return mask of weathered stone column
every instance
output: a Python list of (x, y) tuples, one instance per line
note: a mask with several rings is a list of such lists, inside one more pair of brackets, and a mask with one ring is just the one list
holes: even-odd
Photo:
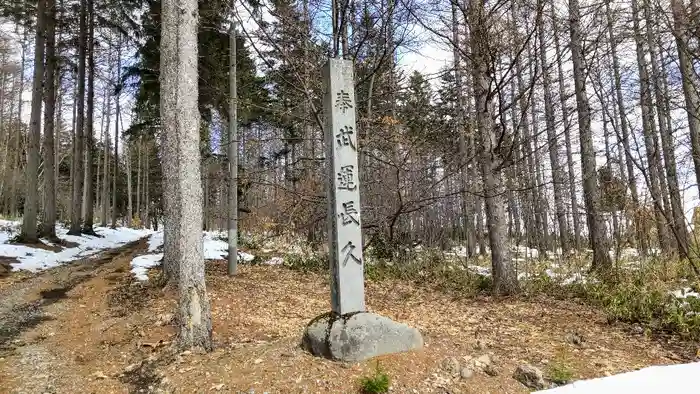
[(355, 113), (356, 109), (352, 60), (330, 59), (323, 69), (324, 82), (325, 138), (328, 179), (327, 195), (328, 201), (328, 220), (329, 254), (331, 277), (331, 312), (318, 316), (308, 324), (304, 337), (304, 344), (313, 354), (343, 361), (359, 361), (380, 355), (421, 348), (423, 344), (422, 336), (416, 329), (376, 314), (365, 312), (363, 263), (359, 186), (358, 147)]

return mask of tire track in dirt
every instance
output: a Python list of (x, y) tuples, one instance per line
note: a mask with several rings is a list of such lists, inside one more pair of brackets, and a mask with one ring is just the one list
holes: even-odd
[(66, 293), (79, 284), (97, 275), (101, 267), (118, 258), (128, 254), (135, 255), (145, 250), (145, 238), (114, 248), (95, 255), (44, 271), (26, 280), (14, 283), (0, 290), (0, 357), (15, 350), (18, 345), (14, 341), (21, 333), (36, 326), (45, 321), (53, 319), (43, 311), (44, 307), (58, 302), (67, 297)]

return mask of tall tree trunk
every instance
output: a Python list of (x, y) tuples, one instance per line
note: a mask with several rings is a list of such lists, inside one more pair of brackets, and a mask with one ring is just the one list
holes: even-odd
[(579, 125), (579, 135), (581, 150), (582, 173), (583, 179), (584, 200), (587, 212), (587, 218), (591, 248), (593, 249), (593, 258), (592, 269), (602, 272), (608, 271), (612, 266), (607, 241), (605, 225), (599, 206), (600, 198), (600, 192), (598, 187), (595, 157), (591, 128), (590, 109), (585, 85), (586, 71), (584, 67), (584, 59), (581, 41), (580, 13), (578, 0), (569, 0), (570, 43)]
[(38, 243), (37, 219), (39, 202), (38, 185), (38, 171), (40, 159), (40, 139), (42, 104), (42, 100), (44, 93), (44, 63), (46, 28), (46, 0), (39, 0), (37, 7), (37, 20), (34, 59), (34, 70), (31, 107), (30, 124), (27, 141), (27, 163), (25, 171), (25, 180), (26, 184), (22, 226), (20, 237), (25, 243)]
[(26, 58), (28, 34), (28, 29), (25, 28), (23, 35), (20, 72), (20, 85), (18, 99), (18, 107), (17, 126), (14, 143), (13, 162), (13, 170), (11, 183), (9, 213), (11, 217), (18, 217), (18, 211), (17, 205), (18, 195), (17, 187), (19, 183), (19, 175), (21, 156), (21, 143), (24, 126), (22, 121), (23, 107), (23, 97), (25, 77), (24, 72), (26, 62)]
[(644, 0), (644, 13), (646, 21), (646, 37), (650, 56), (652, 85), (654, 89), (658, 119), (659, 131), (661, 139), (665, 170), (667, 179), (671, 209), (673, 230), (674, 235), (679, 247), (679, 254), (687, 258), (688, 244), (688, 237), (677, 175), (677, 168), (674, 150), (672, 132), (668, 119), (671, 115), (666, 112), (668, 97), (663, 89), (667, 76), (659, 67), (659, 57), (663, 61), (663, 51), (661, 47), (657, 48), (652, 28), (658, 21), (653, 21), (651, 6), (648, 0)]
[(489, 238), (491, 250), (493, 285), (494, 294), (511, 294), (518, 291), (518, 282), (511, 258), (507, 236), (507, 219), (505, 205), (505, 188), (502, 178), (501, 159), (498, 153), (500, 137), (497, 133), (493, 120), (494, 112), (490, 90), (493, 83), (494, 76), (490, 74), (491, 56), (490, 38), (488, 33), (489, 21), (482, 2), (469, 2), (469, 19), (471, 31), (470, 43), (472, 56), (472, 75), (475, 92), (477, 126), (481, 139), (481, 153), (480, 157), (484, 187)]
[(121, 35), (120, 33), (117, 45), (117, 75), (116, 82), (117, 86), (115, 94), (115, 121), (113, 163), (112, 190), (111, 223), (111, 228), (116, 228), (117, 218), (118, 214), (117, 209), (117, 180), (119, 173), (119, 157), (118, 153), (119, 139), (119, 128), (120, 106), (121, 78)]
[(565, 90), (565, 79), (563, 71), (563, 53), (560, 46), (559, 36), (558, 21), (555, 11), (553, 0), (550, 4), (553, 22), (555, 53), (557, 60), (557, 65), (559, 92), (560, 102), (564, 127), (565, 145), (567, 161), (568, 177), (574, 237), (574, 248), (578, 250), (581, 248), (581, 229), (576, 182), (576, 176), (574, 165), (571, 132), (571, 121), (569, 115), (569, 109), (567, 103), (567, 94)]
[[(110, 125), (112, 85), (110, 80), (108, 83), (108, 89), (106, 89), (107, 101), (105, 128), (103, 130), (103, 170), (101, 196), (101, 227), (107, 227), (109, 198), (109, 174), (110, 162), (109, 158), (110, 148), (110, 140), (109, 135)], [(111, 67), (111, 55), (108, 63)]]
[(54, 141), (54, 122), (56, 98), (56, 89), (55, 82), (57, 77), (55, 35), (56, 19), (56, 7), (55, 0), (46, 0), (47, 15), (46, 28), (46, 88), (44, 100), (45, 104), (44, 123), (43, 157), (44, 163), (44, 213), (42, 217), (41, 232), (43, 236), (53, 240), (56, 236), (55, 226), (56, 218), (56, 185)]
[(132, 227), (133, 215), (133, 200), (132, 177), (132, 156), (131, 152), (133, 145), (130, 141), (125, 144), (125, 155), (127, 180), (127, 227)]
[(200, 118), (197, 101), (198, 84), (197, 80), (197, 19), (197, 0), (164, 0), (162, 9), (161, 74), (161, 116), (164, 128), (164, 163), (178, 163), (166, 171), (165, 183), (173, 183), (176, 187), (169, 187), (164, 197), (168, 201), (166, 205), (172, 218), (169, 224), (173, 226), (178, 237), (170, 240), (166, 253), (174, 253), (176, 263), (179, 267), (179, 328), (178, 343), (181, 348), (201, 347), (208, 351), (212, 351), (212, 337), (211, 312), (205, 284), (203, 247), (202, 242), (202, 198), (200, 158)]
[(629, 140), (630, 130), (627, 118), (627, 113), (624, 99), (622, 91), (622, 81), (617, 48), (617, 39), (614, 34), (613, 18), (610, 4), (606, 1), (606, 25), (612, 61), (615, 95), (621, 135), (617, 139), (621, 139), (626, 158), (626, 168), (628, 181), (634, 212), (634, 222), (639, 251), (642, 256), (646, 255), (647, 249), (647, 237), (642, 228), (639, 217), (636, 213), (640, 208), (639, 196), (634, 171), (631, 146)]
[(145, 148), (144, 157), (144, 183), (143, 187), (144, 191), (144, 196), (143, 203), (144, 207), (143, 220), (143, 224), (146, 228), (150, 228), (149, 222), (150, 214), (150, 191), (149, 187), (150, 169), (150, 139), (147, 139)]
[[(529, 100), (531, 121), (532, 123), (532, 148), (531, 152), (534, 157), (535, 189), (533, 190), (535, 197), (536, 220), (538, 223), (538, 241), (537, 246), (540, 256), (544, 256), (549, 247), (549, 229), (545, 198), (543, 194), (543, 177), (541, 159), (538, 152), (539, 128), (536, 96), (535, 95), (536, 91), (533, 91)], [(528, 44), (527, 49), (529, 64), (529, 74), (531, 79), (536, 79), (538, 72), (538, 63), (535, 54), (533, 56), (532, 45)], [(526, 22), (526, 30), (531, 30)]]
[[(237, 93), (237, 68), (236, 59), (237, 55), (236, 38), (236, 24), (235, 21), (231, 27), (230, 36), (230, 67), (229, 74), (230, 86), (229, 111), (228, 150), (228, 165), (229, 169), (228, 196), (228, 261), (227, 272), (230, 277), (237, 273), (237, 261), (238, 251), (237, 247), (238, 229), (238, 156), (238, 127), (237, 106), (238, 102)], [(345, 36), (343, 50), (345, 56), (347, 49), (347, 30), (344, 28)]]
[(661, 249), (668, 253), (670, 246), (668, 240), (667, 224), (664, 217), (663, 208), (663, 201), (660, 188), (659, 169), (661, 165), (657, 152), (658, 148), (653, 111), (650, 84), (644, 50), (644, 41), (639, 24), (639, 13), (637, 0), (632, 0), (632, 4), (634, 33), (636, 44), (636, 51), (640, 82), (640, 101), (642, 113), (642, 121), (645, 147), (647, 159), (648, 177), (648, 184), (655, 207), (655, 213), (657, 232)]
[[(85, 85), (86, 63), (86, 53), (88, 29), (87, 26), (87, 0), (80, 0), (80, 23), (78, 73), (77, 77), (78, 81), (78, 93), (76, 97), (77, 102), (75, 136), (73, 143), (73, 159), (74, 163), (73, 168), (72, 201), (71, 222), (68, 235), (81, 235), (81, 216), (83, 184), (83, 170), (82, 163), (84, 152), (84, 136), (83, 132), (85, 120)], [(85, 163), (86, 167), (90, 163)]]
[(468, 158), (465, 121), (465, 101), (463, 95), (462, 73), (460, 45), (460, 37), (458, 11), (456, 2), (452, 2), (452, 31), (453, 63), (455, 78), (456, 108), (456, 120), (457, 134), (459, 137), (459, 154), (460, 188), (462, 189), (460, 205), (462, 221), (461, 225), (462, 229), (462, 239), (466, 243), (465, 247), (468, 257), (470, 256), (469, 249), (469, 239), (473, 230), (470, 209), (469, 194), (467, 193), (468, 181)]
[[(11, 97), (12, 87), (6, 89), (6, 76), (11, 73), (5, 71), (7, 67), (8, 63), (8, 58), (7, 54), (3, 53), (1, 58), (0, 65), (0, 143), (5, 140), (4, 123), (4, 118), (5, 114), (4, 110), (5, 104), (5, 98), (9, 92)], [(6, 157), (2, 157), (0, 160), (4, 161)], [(12, 117), (12, 113), (10, 113), (10, 118)], [(0, 174), (1, 177), (4, 174)]]
[(141, 170), (142, 158), (142, 151), (143, 137), (139, 135), (137, 142), (137, 171), (136, 194), (136, 207), (135, 211), (138, 222), (140, 223), (142, 219), (141, 210), (141, 190), (142, 174)]
[(93, 128), (94, 110), (94, 80), (95, 74), (94, 47), (94, 24), (95, 19), (94, 10), (94, 0), (88, 0), (89, 25), (88, 68), (87, 113), (86, 119), (85, 172), (85, 205), (84, 220), (82, 232), (88, 234), (95, 234), (93, 229), (94, 219), (94, 210), (95, 188), (93, 177), (94, 173), (93, 159), (94, 147), (94, 132)]
[(569, 230), (564, 206), (563, 195), (564, 180), (559, 158), (559, 147), (555, 127), (555, 118), (550, 75), (550, 67), (547, 61), (544, 20), (541, 13), (538, 13), (538, 20), (537, 24), (538, 28), (539, 54), (542, 72), (544, 96), (545, 118), (545, 125), (547, 133), (548, 143), (549, 157), (551, 165), (552, 176), (556, 215), (559, 228), (559, 237), (562, 253), (568, 252), (570, 247), (568, 240)]
[(688, 120), (688, 125), (691, 142), (691, 149), (696, 178), (697, 186), (700, 190), (700, 98), (698, 94), (700, 87), (700, 81), (698, 77), (698, 73), (694, 70), (692, 56), (689, 50), (690, 42), (690, 37), (688, 33), (688, 19), (682, 0), (672, 0), (671, 4), (673, 15), (673, 30), (678, 56), (684, 96), (685, 102), (685, 109)]
[(68, 197), (67, 206), (68, 209), (67, 216), (72, 219), (73, 204), (72, 199), (72, 188), (75, 181), (75, 166), (76, 164), (75, 155), (76, 128), (77, 122), (77, 105), (79, 100), (78, 93), (78, 88), (79, 84), (77, 78), (74, 74), (73, 87), (73, 95), (71, 128), (70, 141), (71, 152), (70, 159), (71, 159), (70, 166), (70, 180), (71, 190)]
[[(5, 189), (8, 176), (8, 167), (14, 155), (8, 155), (9, 147), (11, 142), (12, 128), (9, 126), (7, 132), (4, 137), (3, 150), (2, 156), (0, 156), (0, 160), (2, 160), (2, 165), (0, 175), (0, 213), (5, 213), (8, 207), (6, 199)], [(12, 123), (14, 112), (15, 101), (12, 96), (17, 89), (17, 73), (12, 73), (10, 87), (11, 85), (10, 96), (10, 105), (8, 123)]]

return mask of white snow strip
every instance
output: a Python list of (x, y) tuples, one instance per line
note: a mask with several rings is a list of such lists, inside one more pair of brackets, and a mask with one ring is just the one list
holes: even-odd
[(697, 392), (697, 378), (700, 373), (700, 361), (695, 363), (660, 366), (654, 366), (631, 372), (600, 378), (578, 381), (568, 385), (546, 390), (533, 392), (539, 394), (619, 394), (623, 393), (646, 394), (669, 393), (688, 393)]
[(131, 271), (135, 276), (137, 280), (144, 281), (148, 281), (148, 269), (160, 265), (163, 257), (162, 253), (156, 254), (143, 255), (135, 257), (130, 263), (132, 267)]
[(690, 288), (684, 288), (670, 292), (674, 297), (681, 299), (688, 297), (693, 297), (700, 298), (700, 294), (694, 291)]
[[(59, 225), (56, 230), (58, 237), (64, 240), (78, 244), (77, 246), (64, 249), (58, 252), (33, 247), (25, 245), (15, 245), (6, 243), (19, 231), (19, 222), (0, 221), (0, 226), (6, 226), (13, 227), (13, 230), (0, 232), (0, 256), (16, 258), (20, 263), (10, 263), (14, 271), (21, 270), (36, 272), (58, 266), (68, 262), (94, 255), (102, 251), (115, 248), (149, 235), (153, 231), (132, 229), (122, 227), (114, 229), (101, 227), (96, 227), (94, 231), (102, 237), (85, 235), (79, 236), (67, 236), (68, 229)], [(46, 241), (42, 241), (46, 244), (51, 245)]]
[(164, 235), (163, 231), (160, 231), (153, 234), (149, 237), (148, 244), (149, 246), (148, 251), (150, 252), (154, 252), (156, 251), (163, 246), (164, 242)]
[[(227, 259), (228, 255), (228, 243), (219, 238), (226, 234), (219, 232), (203, 232), (203, 250), (205, 260), (218, 260)], [(151, 268), (161, 264), (163, 253), (151, 254), (139, 256), (132, 260), (131, 264), (132, 268), (131, 271), (135, 276), (137, 280), (145, 281), (148, 280), (147, 271)], [(148, 240), (149, 252), (154, 252), (163, 246), (164, 240), (164, 234), (162, 230), (157, 232), (152, 233)], [(242, 261), (249, 262), (256, 258), (255, 256), (242, 251), (238, 251), (238, 261)]]

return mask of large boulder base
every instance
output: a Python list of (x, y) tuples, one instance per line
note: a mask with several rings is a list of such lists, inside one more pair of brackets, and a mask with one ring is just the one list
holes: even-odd
[(372, 313), (362, 312), (341, 316), (330, 312), (317, 317), (308, 324), (303, 339), (303, 346), (313, 354), (335, 360), (349, 362), (358, 362), (382, 355), (419, 349), (423, 347), (423, 338), (418, 330), (407, 325), (396, 322), (386, 317)]

